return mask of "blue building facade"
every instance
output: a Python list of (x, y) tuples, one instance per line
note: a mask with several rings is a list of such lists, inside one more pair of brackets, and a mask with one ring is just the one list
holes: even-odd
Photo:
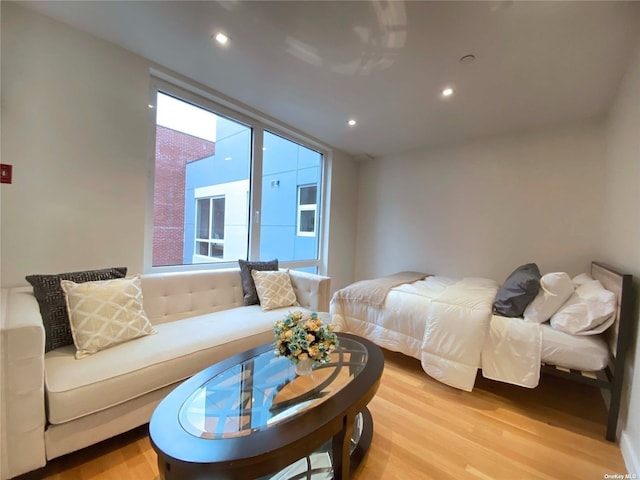
[[(186, 172), (184, 264), (227, 261), (228, 262), (247, 257), (248, 248), (251, 157), (251, 128), (234, 121), (217, 116), (215, 154), (186, 164)], [(322, 154), (265, 130), (263, 144), (262, 193), (260, 223), (260, 260), (268, 260), (276, 258), (282, 261), (317, 260), (318, 248), (322, 160)]]

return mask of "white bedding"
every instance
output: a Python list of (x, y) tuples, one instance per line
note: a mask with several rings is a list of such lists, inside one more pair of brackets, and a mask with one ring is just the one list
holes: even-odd
[(490, 325), (492, 308), (498, 285), (492, 280), (477, 278), (462, 278), (448, 285), (425, 305), (426, 317), (426, 324), (421, 346), (421, 362), (423, 370), (432, 377), (446, 384), (468, 391), (472, 390), (480, 363), (483, 345)]
[(483, 377), (529, 388), (535, 388), (538, 384), (539, 380), (541, 356), (541, 331), (540, 324), (527, 322), (517, 318), (510, 318), (492, 315), (488, 334), (483, 345), (481, 363)]
[(548, 324), (541, 324), (542, 342), (541, 358), (542, 362), (570, 369), (585, 371), (598, 371), (604, 369), (608, 364), (610, 353), (606, 342), (600, 335), (586, 336), (577, 336), (556, 330)]
[(483, 376), (504, 382), (532, 388), (538, 385), (540, 362), (584, 370), (598, 370), (604, 367), (609, 359), (606, 343), (599, 337), (577, 337), (554, 330), (548, 326), (492, 315), (491, 311), (498, 285), (493, 280), (474, 278), (459, 279), (433, 276), (419, 281), (394, 287), (389, 291), (383, 309), (339, 298), (335, 294), (329, 307), (336, 330), (346, 331), (365, 337), (384, 348), (406, 354), (420, 360), (426, 373), (444, 383), (468, 391), (472, 390), (478, 368), (482, 368)]

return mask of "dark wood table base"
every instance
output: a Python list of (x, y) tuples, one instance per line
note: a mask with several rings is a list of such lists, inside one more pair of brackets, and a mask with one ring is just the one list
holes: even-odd
[[(324, 451), (331, 456), (333, 475), (334, 480), (350, 478), (355, 472), (364, 459), (371, 445), (373, 434), (373, 421), (370, 411), (365, 407), (360, 413), (362, 417), (362, 430), (356, 444), (353, 446), (354, 436), (353, 428), (356, 422), (354, 417), (346, 426), (344, 432), (352, 432), (352, 435), (345, 435), (341, 432), (334, 436), (332, 440), (319, 449), (319, 453)], [(215, 468), (207, 469), (208, 465), (194, 464), (189, 465), (181, 464), (172, 465), (158, 457), (158, 464), (161, 480), (180, 480), (186, 478), (201, 480), (210, 480), (226, 478), (216, 474)], [(316, 475), (327, 472), (325, 468), (313, 468), (310, 455), (307, 459), (307, 469), (290, 477), (280, 477), (277, 472), (271, 475), (261, 477), (257, 480), (268, 480), (275, 477), (279, 480), (303, 480), (312, 479)]]

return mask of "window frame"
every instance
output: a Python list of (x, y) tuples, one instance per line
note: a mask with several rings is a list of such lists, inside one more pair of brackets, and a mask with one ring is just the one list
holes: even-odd
[(326, 274), (326, 247), (328, 228), (325, 221), (324, 214), (318, 215), (318, 211), (327, 212), (326, 208), (329, 189), (327, 180), (332, 154), (331, 148), (282, 123), (278, 122), (209, 89), (189, 83), (156, 69), (151, 69), (149, 96), (148, 165), (143, 270), (145, 274), (228, 268), (238, 267), (237, 262), (223, 261), (165, 266), (153, 266), (154, 195), (155, 181), (156, 117), (155, 105), (157, 92), (160, 91), (245, 125), (252, 129), (249, 181), (249, 234), (247, 253), (247, 259), (252, 261), (259, 260), (260, 240), (260, 221), (262, 192), (263, 142), (265, 130), (320, 153), (323, 159), (320, 169), (318, 205), (316, 203), (315, 234), (318, 238), (317, 259), (280, 261), (281, 266), (292, 269), (314, 267), (319, 274)]

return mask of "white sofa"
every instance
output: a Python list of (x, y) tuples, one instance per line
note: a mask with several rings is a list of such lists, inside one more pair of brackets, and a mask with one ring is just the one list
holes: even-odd
[[(80, 360), (74, 359), (75, 347), (71, 345), (44, 353), (45, 335), (39, 308), (31, 287), (3, 289), (0, 322), (2, 348), (1, 357), (1, 478), (6, 479), (43, 467), (47, 461), (147, 423), (155, 407), (177, 384), (210, 365), (239, 352), (273, 340), (273, 323), (297, 306), (263, 312), (259, 305), (245, 306), (239, 268), (142, 276), (143, 303), (145, 311), (158, 333), (117, 345)], [(300, 306), (311, 311), (328, 311), (330, 295), (330, 278), (291, 270), (290, 277)]]

